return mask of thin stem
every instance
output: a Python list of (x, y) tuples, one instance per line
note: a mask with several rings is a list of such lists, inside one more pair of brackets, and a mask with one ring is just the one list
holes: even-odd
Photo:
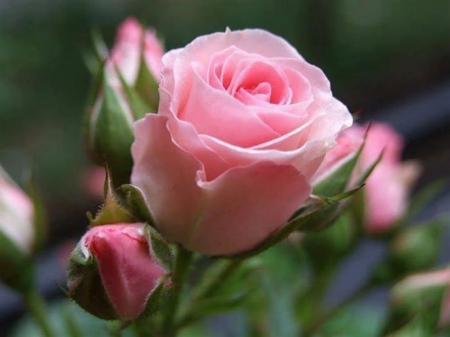
[(215, 274), (213, 278), (207, 280), (207, 283), (202, 287), (199, 290), (195, 295), (196, 299), (199, 299), (208, 297), (219, 290), (220, 288), (225, 282), (233, 273), (240, 265), (243, 260), (241, 259), (234, 259), (232, 260), (227, 260), (227, 265), (216, 274)]
[(336, 268), (332, 265), (328, 266), (324, 266), (321, 270), (317, 271), (307, 290), (302, 292), (302, 295), (296, 300), (296, 309), (303, 323), (307, 326), (316, 320), (318, 315), (320, 317), (323, 313), (323, 300), (327, 290), (334, 276)]
[(374, 288), (374, 284), (370, 283), (365, 284), (344, 300), (329, 311), (321, 316), (305, 327), (304, 334), (305, 337), (312, 336), (322, 324), (334, 316), (347, 306), (365, 295), (369, 292)]
[(49, 337), (56, 337), (56, 334), (53, 329), (47, 314), (48, 310), (44, 301), (40, 295), (36, 291), (32, 290), (25, 294), (24, 294), (23, 298), (27, 306), (29, 311), (34, 318), (38, 325), (41, 329), (44, 336)]
[[(212, 265), (210, 268), (218, 268), (208, 277), (204, 277), (190, 297), (190, 304), (194, 303), (199, 300), (205, 299), (212, 296), (221, 289), (221, 288), (226, 281), (240, 265), (243, 260), (241, 259), (234, 259), (232, 260), (220, 260), (216, 262), (219, 266)], [(177, 323), (177, 328), (180, 329), (198, 320), (200, 318), (190, 308), (184, 308), (180, 315), (181, 316)]]
[(176, 316), (178, 311), (178, 306), (185, 281), (192, 257), (192, 253), (178, 245), (174, 268), (174, 271), (172, 275), (172, 281), (175, 288), (173, 294), (168, 302), (164, 312), (164, 316), (162, 326), (162, 331), (165, 337), (169, 337), (176, 336), (176, 332), (177, 328), (174, 322)]

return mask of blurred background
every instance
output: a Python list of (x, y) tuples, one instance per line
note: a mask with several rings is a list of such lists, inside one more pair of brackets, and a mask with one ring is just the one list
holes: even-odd
[[(90, 87), (90, 76), (82, 57), (92, 49), (91, 29), (98, 29), (111, 47), (117, 25), (128, 16), (135, 16), (146, 25), (154, 27), (165, 42), (167, 50), (185, 45), (198, 36), (217, 31), (254, 27), (263, 28), (283, 37), (296, 47), (307, 60), (323, 69), (332, 83), (333, 92), (363, 121), (371, 119), (389, 122), (406, 137), (405, 159), (416, 158), (422, 162), (424, 170), (419, 187), (436, 178), (447, 178), (450, 171), (450, 65), (450, 2), (446, 0), (286, 0), (189, 0), (39, 0), (1, 0), (0, 6), (0, 162), (16, 181), (22, 183), (32, 167), (49, 210), (50, 230), (50, 245), (54, 246), (66, 239), (81, 235), (87, 223), (85, 213), (87, 209), (95, 209), (98, 202), (83, 186), (90, 164), (83, 151), (81, 124)], [(1, 315), (11, 314), (14, 310), (9, 307)], [(5, 289), (1, 288), (0, 295), (7, 297)], [(450, 201), (447, 193), (441, 203)]]

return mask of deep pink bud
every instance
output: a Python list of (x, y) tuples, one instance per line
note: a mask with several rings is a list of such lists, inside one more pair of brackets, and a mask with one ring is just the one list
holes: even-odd
[[(82, 238), (77, 249), (72, 253), (68, 279), (70, 291), (76, 301), (86, 310), (102, 318), (119, 318), (123, 320), (134, 320), (143, 312), (149, 297), (158, 285), (161, 277), (168, 272), (151, 257), (150, 251), (144, 224), (138, 223), (135, 224), (119, 224), (100, 226), (90, 229)], [(99, 308), (99, 303), (95, 298), (96, 292), (92, 290), (92, 283), (86, 284), (85, 278), (92, 281), (93, 277), (86, 277), (87, 273), (83, 271), (80, 273), (80, 265), (92, 267), (88, 262), (94, 260), (96, 267), (105, 295), (115, 314), (111, 315), (110, 308)], [(90, 292), (90, 298), (83, 295), (84, 290)], [(77, 296), (80, 291), (81, 297)]]

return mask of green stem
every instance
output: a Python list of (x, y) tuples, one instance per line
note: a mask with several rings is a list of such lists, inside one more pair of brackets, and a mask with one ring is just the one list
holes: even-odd
[(44, 336), (49, 337), (56, 337), (56, 334), (51, 326), (49, 318), (47, 314), (48, 310), (45, 303), (40, 295), (36, 291), (32, 290), (25, 294), (24, 294), (23, 298), (27, 306), (30, 313), (34, 318), (38, 325), (41, 329)]
[(370, 283), (365, 284), (344, 300), (326, 313), (322, 315), (305, 327), (304, 332), (304, 337), (308, 337), (313, 335), (322, 325), (326, 321), (333, 317), (343, 309), (350, 304), (364, 296), (370, 291), (374, 288), (374, 284)]
[(331, 266), (326, 266), (321, 270), (316, 272), (315, 278), (311, 281), (310, 286), (307, 290), (302, 292), (304, 294), (297, 299), (296, 310), (300, 317), (302, 322), (307, 326), (316, 320), (318, 316), (322, 315), (324, 297), (333, 278), (335, 273), (335, 266), (329, 265)]
[(167, 304), (164, 312), (164, 316), (162, 324), (162, 332), (165, 337), (171, 337), (176, 336), (177, 328), (174, 321), (177, 314), (180, 298), (183, 288), (184, 284), (190, 264), (192, 256), (191, 252), (186, 250), (182, 247), (178, 245), (176, 256), (173, 274), (172, 275), (172, 282), (175, 287), (174, 292)]
[(225, 283), (226, 279), (230, 277), (233, 273), (240, 265), (243, 260), (241, 259), (234, 259), (232, 260), (226, 260), (227, 263), (224, 268), (220, 270), (217, 274), (215, 274), (213, 278), (209, 279), (205, 285), (199, 289), (196, 295), (195, 293), (195, 298), (198, 299), (205, 298), (210, 296), (214, 293), (218, 291), (221, 286)]
[[(231, 260), (220, 260), (215, 262), (220, 264), (215, 272), (209, 277), (202, 280), (190, 297), (190, 304), (195, 303), (196, 301), (205, 299), (214, 295), (223, 285), (226, 281), (240, 265), (243, 260), (241, 259), (235, 259)], [(198, 320), (200, 318), (191, 309), (193, 307), (184, 308), (180, 315), (181, 316), (177, 323), (177, 328), (180, 329)], [(214, 268), (217, 266), (213, 265), (209, 268)]]

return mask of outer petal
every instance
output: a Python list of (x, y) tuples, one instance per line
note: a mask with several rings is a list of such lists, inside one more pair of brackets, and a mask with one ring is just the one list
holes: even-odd
[(148, 114), (145, 118), (135, 123), (135, 140), (131, 148), (134, 164), (131, 179), (131, 183), (142, 189), (148, 206), (159, 228), (168, 239), (179, 242), (189, 234), (189, 225), (195, 222), (201, 202), (201, 192), (196, 183), (197, 177), (197, 172), (202, 170), (202, 165), (192, 156), (180, 148), (173, 142), (167, 127), (167, 118), (159, 115)]
[(210, 255), (228, 255), (248, 250), (260, 243), (283, 225), (297, 208), (304, 202), (311, 192), (311, 187), (303, 176), (292, 166), (281, 166), (268, 162), (260, 162), (247, 167), (242, 167), (231, 169), (213, 181), (201, 183), (204, 200), (201, 213), (187, 240), (183, 243), (186, 247), (195, 251)]

